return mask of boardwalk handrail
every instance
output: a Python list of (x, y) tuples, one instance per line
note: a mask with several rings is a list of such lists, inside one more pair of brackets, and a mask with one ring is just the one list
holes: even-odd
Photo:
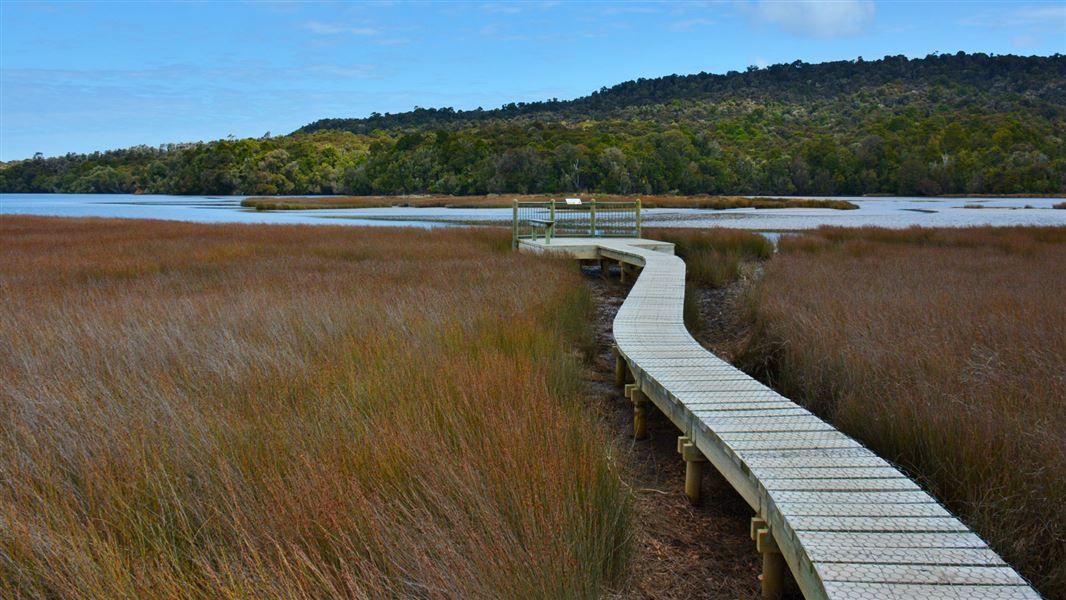
[(639, 237), (641, 233), (641, 200), (631, 201), (582, 201), (578, 204), (564, 201), (513, 201), (512, 244), (517, 249), (519, 240), (540, 238), (539, 231), (544, 230), (549, 239), (553, 237), (566, 238), (586, 237), (627, 238)]
[(612, 323), (618, 357), (616, 384), (628, 370), (634, 381), (626, 386), (626, 396), (634, 403), (634, 431), (639, 435), (646, 401), (658, 407), (683, 433), (678, 448), (687, 463), (686, 492), (697, 491), (701, 460), (711, 463), (755, 511), (751, 532), (764, 559), (764, 597), (778, 596), (783, 557), (806, 599), (968, 599), (1039, 600), (1040, 596), (979, 537), (894, 466), (820, 418), (712, 354), (692, 338), (684, 324), (685, 264), (680, 258), (645, 246), (648, 240), (607, 240), (587, 239), (538, 245), (523, 241), (523, 248), (544, 252), (560, 252), (585, 257), (591, 245), (600, 259), (643, 268)]

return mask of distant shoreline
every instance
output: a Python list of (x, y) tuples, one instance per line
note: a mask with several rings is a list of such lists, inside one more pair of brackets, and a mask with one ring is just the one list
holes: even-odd
[[(946, 194), (931, 196), (912, 196), (918, 198), (970, 198), (1005, 199), (1028, 198), (1066, 198), (1066, 192), (1058, 193), (1028, 193), (1006, 194)], [(893, 194), (866, 194), (861, 197), (880, 198), (905, 197)]]
[(718, 210), (745, 208), (763, 209), (772, 208), (825, 208), (839, 210), (857, 210), (858, 205), (843, 199), (727, 196), (616, 195), (598, 194), (539, 194), (535, 195), (489, 194), (465, 196), (420, 195), (402, 196), (328, 196), (250, 197), (241, 201), (241, 206), (263, 211), (274, 210), (354, 209), (363, 208), (403, 207), (426, 208), (510, 208), (514, 199), (525, 201), (544, 201), (568, 197), (580, 197), (585, 201), (596, 200), (608, 202), (641, 198), (643, 208), (676, 208)]

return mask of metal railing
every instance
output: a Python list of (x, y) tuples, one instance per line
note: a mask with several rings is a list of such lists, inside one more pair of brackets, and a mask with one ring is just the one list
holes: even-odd
[(550, 241), (555, 237), (610, 237), (639, 238), (641, 234), (641, 200), (602, 202), (593, 200), (579, 203), (560, 201), (515, 201), (513, 203), (513, 221), (512, 226), (513, 246), (517, 247), (519, 240), (525, 239)]

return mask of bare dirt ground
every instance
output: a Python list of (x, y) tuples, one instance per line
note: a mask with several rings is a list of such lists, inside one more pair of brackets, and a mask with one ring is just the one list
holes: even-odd
[(638, 523), (635, 533), (635, 553), (629, 580), (608, 597), (615, 599), (646, 599), (714, 598), (719, 599), (758, 598), (760, 558), (748, 533), (752, 511), (727, 483), (710, 468), (703, 482), (703, 500), (699, 507), (691, 507), (683, 492), (684, 464), (676, 450), (677, 429), (664, 415), (654, 410), (650, 411), (648, 423), (649, 440), (637, 441), (632, 440), (632, 407), (612, 381), (613, 365), (611, 323), (628, 290), (614, 279), (608, 282), (602, 279), (598, 268), (584, 270), (597, 301), (598, 353), (588, 379), (591, 401), (602, 412), (604, 424), (620, 453), (619, 459), (627, 485), (633, 489)]
[(721, 288), (699, 287), (695, 289), (699, 311), (699, 327), (691, 333), (697, 341), (723, 359), (733, 361), (743, 347), (750, 333), (750, 328), (743, 318), (745, 294), (752, 284), (761, 276), (762, 268), (758, 263), (750, 262), (742, 265), (740, 278)]
[[(606, 282), (597, 266), (583, 269), (597, 303), (598, 352), (587, 378), (590, 398), (620, 454), (619, 459), (627, 485), (633, 489), (637, 519), (635, 550), (629, 580), (608, 596), (611, 600), (708, 598), (715, 599), (752, 599), (761, 597), (758, 576), (761, 571), (761, 558), (749, 536), (750, 520), (754, 513), (738, 494), (712, 467), (705, 472), (700, 506), (692, 507), (683, 493), (684, 464), (676, 450), (678, 431), (666, 416), (654, 409), (648, 412), (648, 440), (636, 441), (632, 439), (632, 405), (613, 384), (612, 321), (629, 288), (612, 275)], [(697, 288), (701, 326), (694, 336), (705, 346), (728, 360), (749, 334), (741, 316), (744, 292), (759, 274), (757, 265), (748, 266), (740, 280), (722, 289)], [(786, 578), (786, 599), (802, 598), (793, 582)]]

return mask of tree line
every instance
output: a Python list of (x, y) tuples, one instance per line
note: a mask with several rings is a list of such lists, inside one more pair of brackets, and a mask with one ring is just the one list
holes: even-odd
[(0, 191), (271, 195), (276, 194), (449, 194), (595, 192), (629, 194), (763, 194), (786, 195), (1066, 193), (1066, 57), (997, 57), (958, 54), (911, 60), (900, 57), (809, 65), (797, 63), (722, 75), (699, 74), (629, 82), (574, 101), (508, 105), (494, 111), (417, 110), (399, 115), (376, 115), (367, 119), (319, 121), (286, 136), (149, 147), (10, 162), (0, 167)]

